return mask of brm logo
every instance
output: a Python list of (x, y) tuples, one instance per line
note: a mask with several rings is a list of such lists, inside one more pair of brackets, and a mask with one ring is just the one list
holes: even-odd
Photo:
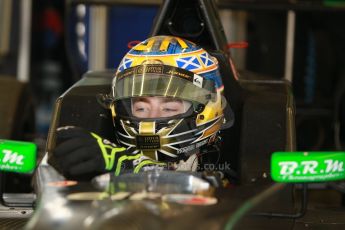
[(310, 182), (314, 183), (319, 182), (341, 180), (345, 180), (345, 151), (342, 152), (276, 152), (272, 154), (271, 163), (271, 175), (273, 180), (277, 182), (290, 182), (297, 183), (301, 182), (303, 183)]
[(23, 155), (16, 153), (18, 152), (13, 152), (10, 150), (5, 150), (5, 148), (2, 152), (4, 155), (2, 159), (2, 162), (3, 164), (10, 163), (18, 165), (23, 165), (24, 163), (23, 161), (24, 157)]
[(330, 160), (326, 160), (324, 161), (327, 165), (327, 167), (325, 171), (326, 173), (333, 172), (343, 172), (344, 170), (343, 166), (343, 162), (342, 161), (334, 160), (336, 161)]
[(344, 166), (342, 161), (328, 159), (323, 161), (325, 166), (321, 167), (320, 166), (318, 161), (303, 161), (298, 163), (298, 162), (291, 161), (279, 162), (279, 166), (281, 167), (280, 174), (283, 175), (301, 174), (303, 175), (307, 174), (311, 175), (316, 174), (320, 174), (338, 172), (343, 172), (344, 170)]

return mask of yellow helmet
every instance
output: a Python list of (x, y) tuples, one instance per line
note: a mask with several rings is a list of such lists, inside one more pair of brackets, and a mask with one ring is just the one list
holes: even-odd
[[(155, 160), (173, 162), (178, 161), (198, 152), (204, 146), (213, 144), (224, 122), (224, 109), (227, 103), (225, 98), (222, 94), (223, 86), (218, 67), (218, 61), (202, 48), (191, 42), (178, 37), (168, 36), (158, 36), (149, 38), (133, 47), (123, 58), (118, 68), (112, 83), (112, 103), (111, 108), (118, 141), (134, 151), (139, 151)], [(155, 118), (139, 118), (134, 116), (132, 110), (132, 99), (140, 97), (158, 97), (156, 96), (182, 100), (188, 102), (191, 106), (183, 113), (175, 116)]]

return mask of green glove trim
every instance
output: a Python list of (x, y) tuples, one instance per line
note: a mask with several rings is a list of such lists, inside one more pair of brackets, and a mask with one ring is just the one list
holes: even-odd
[(136, 166), (134, 170), (134, 173), (138, 173), (143, 166), (148, 165), (166, 166), (166, 163), (154, 161), (152, 160), (145, 160), (143, 161)]
[[(138, 159), (144, 155), (140, 153), (139, 153), (135, 155), (126, 155), (120, 156), (116, 163), (116, 154), (125, 150), (127, 149), (123, 147), (118, 147), (110, 142), (108, 143), (110, 144), (104, 143), (104, 139), (102, 138), (96, 134), (91, 132), (91, 135), (96, 139), (102, 153), (103, 158), (105, 163), (105, 169), (109, 171), (114, 170), (114, 164), (116, 164), (115, 172), (115, 176), (119, 175), (123, 166), (123, 162), (126, 161), (133, 161)], [(151, 165), (162, 166), (166, 166), (166, 163), (160, 162), (155, 161), (150, 159), (144, 159), (144, 160), (137, 165), (136, 165), (134, 169), (134, 173), (138, 173), (144, 166)]]
[[(104, 144), (102, 138), (96, 134), (91, 132), (91, 134), (97, 141), (102, 153), (105, 163), (105, 168), (106, 170), (110, 170), (113, 168), (115, 160), (115, 156), (117, 152), (120, 152), (126, 150), (126, 148), (122, 147), (115, 147), (111, 145)], [(110, 154), (109, 152), (110, 150)]]
[(116, 169), (115, 172), (115, 176), (118, 176), (120, 174), (122, 162), (126, 160), (135, 160), (141, 157), (142, 155), (143, 154), (138, 154), (136, 155), (131, 155), (133, 156), (125, 155), (120, 157), (117, 163)]

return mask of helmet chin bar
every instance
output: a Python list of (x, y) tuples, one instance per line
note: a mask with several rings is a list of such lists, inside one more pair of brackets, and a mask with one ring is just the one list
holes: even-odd
[(133, 148), (154, 160), (170, 162), (177, 162), (181, 160), (185, 160), (190, 156), (199, 152), (200, 147), (208, 145), (214, 141), (223, 122), (223, 115), (215, 119), (197, 127), (195, 123), (195, 115), (181, 119), (160, 119), (156, 121), (138, 121), (119, 118), (116, 119), (116, 135), (119, 142), (129, 148)]
[[(205, 106), (201, 104), (195, 107), (191, 106), (187, 113), (176, 115), (171, 117), (155, 118), (137, 118), (128, 114), (124, 114), (118, 111), (120, 109), (114, 102), (110, 107), (112, 114), (113, 120), (116, 130), (116, 136), (119, 143), (134, 151), (140, 151), (149, 158), (159, 161), (172, 162), (178, 162), (181, 160), (185, 160), (192, 155), (200, 152), (200, 148), (204, 146), (211, 146), (215, 140), (218, 132), (224, 124), (224, 113), (210, 120), (203, 122), (197, 122), (197, 118), (204, 113)], [(123, 106), (123, 103), (118, 106)]]

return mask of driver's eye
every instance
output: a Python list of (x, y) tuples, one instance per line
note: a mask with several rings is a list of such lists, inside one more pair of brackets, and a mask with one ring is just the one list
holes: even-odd
[(135, 107), (134, 110), (134, 112), (148, 112), (149, 110), (149, 108), (145, 107)]
[(139, 112), (140, 111), (144, 111), (146, 109), (142, 108), (135, 108), (134, 111)]
[(168, 117), (176, 115), (183, 113), (183, 109), (184, 107), (183, 103), (179, 100), (174, 100), (168, 101), (157, 98), (151, 99), (151, 98), (146, 101), (139, 100), (135, 101), (133, 101), (132, 111), (133, 115), (139, 118), (153, 118)]
[(167, 108), (163, 108), (163, 111), (168, 112), (174, 112), (179, 111), (177, 109)]

